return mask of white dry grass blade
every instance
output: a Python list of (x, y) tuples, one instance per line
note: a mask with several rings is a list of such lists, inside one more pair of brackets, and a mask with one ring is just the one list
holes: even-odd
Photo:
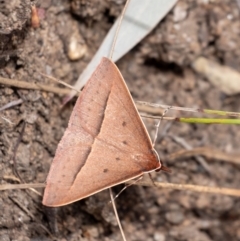
[[(123, 19), (120, 29), (118, 33), (116, 45), (115, 44), (112, 60), (115, 62), (128, 52), (132, 48), (144, 38), (166, 15), (172, 8), (177, 1), (178, 0), (131, 0), (129, 4)], [(116, 33), (117, 24), (117, 20), (108, 33), (100, 47), (95, 55), (90, 62), (86, 68), (79, 77), (74, 87), (76, 89), (80, 90), (86, 83), (97, 66), (100, 62), (100, 60), (103, 56), (108, 57), (111, 49), (114, 37)], [(75, 95), (76, 91), (73, 90), (70, 94), (69, 99)]]

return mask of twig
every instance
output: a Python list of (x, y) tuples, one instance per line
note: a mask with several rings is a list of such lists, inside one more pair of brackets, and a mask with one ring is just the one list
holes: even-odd
[(118, 21), (118, 25), (117, 26), (115, 35), (112, 43), (111, 50), (109, 54), (109, 58), (112, 60), (114, 50), (117, 40), (119, 32), (123, 18), (127, 8), (130, 1), (131, 0), (127, 0), (120, 16)]
[(175, 106), (171, 106), (162, 104), (151, 103), (149, 102), (137, 101), (139, 107), (139, 105), (145, 106), (145, 107), (148, 111), (146, 112), (150, 113), (155, 114), (156, 110), (153, 110), (157, 108), (165, 109), (171, 107), (172, 110), (184, 111), (188, 112), (201, 113), (218, 115), (223, 116), (233, 117), (240, 118), (240, 113), (238, 112), (232, 112), (217, 110), (206, 109), (198, 108), (191, 108)]
[(140, 112), (148, 113), (149, 114), (161, 116), (163, 112), (163, 110), (160, 110), (162, 109), (151, 107), (153, 106), (144, 105), (137, 103), (140, 101), (135, 101), (135, 104), (137, 108), (139, 111)]
[(2, 116), (0, 117), (8, 123), (12, 125), (15, 124), (10, 120), (5, 117), (6, 116)]
[(56, 241), (56, 239), (50, 231), (42, 224), (38, 222), (35, 222), (35, 225), (41, 227), (50, 237), (53, 241)]
[(172, 106), (161, 104), (152, 103), (148, 102), (141, 101), (137, 101), (137, 106), (145, 106), (143, 107), (149, 111), (146, 112), (154, 114), (157, 112), (158, 108), (165, 109), (171, 107), (172, 110), (184, 111), (198, 113), (198, 112), (202, 112), (202, 110), (197, 108), (198, 109), (193, 108), (189, 108), (176, 106)]
[(9, 79), (1, 77), (0, 78), (0, 84), (8, 85), (11, 86), (23, 89), (25, 89), (40, 90), (50, 92), (61, 95), (66, 95), (70, 93), (70, 90), (63, 88), (55, 87), (48, 85), (43, 84), (31, 83), (25, 81), (21, 81), (13, 79)]
[(117, 221), (122, 237), (124, 241), (127, 241), (122, 227), (118, 214), (117, 209), (115, 203), (115, 201), (113, 195), (112, 190), (110, 187), (109, 190), (111, 201), (115, 215)]
[[(3, 179), (8, 180), (14, 181), (20, 183), (21, 183), (21, 180), (18, 178), (14, 176), (4, 176)], [(42, 196), (42, 194), (33, 188), (29, 187), (29, 189), (39, 196)], [(2, 184), (4, 185), (8, 185), (5, 187), (8, 187), (9, 184)], [(20, 185), (22, 184), (18, 184), (16, 185)], [(7, 189), (9, 188), (5, 188)]]
[(183, 150), (173, 153), (166, 157), (167, 160), (175, 160), (179, 158), (184, 158), (193, 156), (198, 155), (204, 156), (209, 159), (213, 159), (227, 162), (229, 163), (240, 164), (240, 159), (239, 155), (233, 155), (227, 154), (218, 150), (212, 148), (204, 147), (198, 147), (200, 148), (195, 148), (191, 150)]
[[(188, 190), (198, 192), (214, 193), (219, 194), (236, 196), (240, 196), (240, 190), (238, 189), (231, 189), (219, 187), (197, 186), (199, 185), (183, 184), (163, 183), (154, 181), (156, 182), (154, 182), (157, 187), (174, 189), (181, 190)], [(4, 184), (0, 185), (0, 191), (4, 190), (17, 189), (39, 188), (43, 188), (47, 185), (43, 183), (30, 183), (26, 184)], [(152, 182), (148, 181), (140, 181), (135, 183), (137, 184), (135, 185), (146, 186), (153, 186)], [(131, 184), (132, 182), (130, 181), (125, 183), (127, 184)]]
[(26, 208), (17, 200), (10, 196), (9, 195), (9, 199), (14, 203), (21, 209), (29, 216), (30, 216), (33, 221), (34, 219), (34, 217), (32, 213)]
[(22, 189), (37, 188), (45, 188), (46, 184), (42, 183), (25, 183), (23, 184), (1, 184), (0, 187), (0, 191), (7, 190), (18, 189)]
[(3, 178), (3, 180), (10, 180), (11, 181), (20, 183), (19, 177), (18, 179), (16, 176), (8, 175), (4, 175)]
[(22, 127), (22, 128), (16, 143), (14, 148), (13, 151), (12, 157), (10, 158), (10, 162), (12, 159), (13, 163), (14, 171), (16, 175), (21, 181), (22, 183), (23, 181), (19, 173), (18, 173), (16, 160), (16, 156), (17, 150), (22, 139), (25, 128), (26, 123), (24, 121)]
[(63, 85), (68, 88), (72, 90), (74, 90), (78, 93), (82, 92), (78, 90), (72, 86), (68, 84), (63, 81), (57, 79), (51, 76), (49, 76), (40, 72), (38, 72), (39, 74), (53, 81), (61, 84), (62, 85)]
[(15, 100), (8, 103), (0, 108), (0, 112), (4, 110), (12, 107), (20, 104), (24, 102), (23, 101), (22, 99), (17, 99), (19, 100)]
[(39, 226), (50, 236), (52, 240), (55, 240), (53, 236), (49, 230), (43, 225), (39, 223), (34, 219), (36, 219), (34, 215), (25, 207), (16, 199), (10, 196), (9, 195), (9, 199), (15, 204), (29, 216), (30, 216), (30, 217), (34, 222), (35, 220), (35, 224)]
[[(238, 189), (233, 189), (218, 187), (214, 187), (202, 186), (187, 184), (181, 184), (167, 183), (155, 182), (155, 186), (156, 186), (159, 188), (165, 188), (181, 190), (186, 190), (197, 192), (202, 192), (200, 193), (206, 192), (204, 193), (220, 194), (234, 196), (240, 197), (240, 190)], [(135, 185), (148, 186), (154, 187), (151, 181), (140, 181)]]
[[(194, 148), (188, 144), (183, 138), (172, 135), (167, 135), (170, 137), (177, 143), (179, 144), (187, 150), (191, 150)], [(211, 168), (210, 167), (207, 163), (203, 157), (197, 155), (196, 157), (195, 155), (195, 158), (202, 166), (208, 173), (208, 174), (212, 174)]]

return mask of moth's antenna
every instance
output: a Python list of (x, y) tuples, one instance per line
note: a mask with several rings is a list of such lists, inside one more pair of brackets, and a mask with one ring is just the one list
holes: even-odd
[(112, 58), (113, 54), (117, 39), (119, 32), (121, 26), (122, 20), (126, 11), (128, 5), (130, 1), (131, 0), (127, 0), (122, 12), (118, 21), (117, 26), (116, 32), (115, 34), (111, 48), (110, 55), (109, 53), (109, 57), (112, 61)]

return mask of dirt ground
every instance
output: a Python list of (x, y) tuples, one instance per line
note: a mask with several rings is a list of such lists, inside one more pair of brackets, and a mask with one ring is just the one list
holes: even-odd
[[(239, 95), (226, 95), (192, 70), (191, 63), (200, 55), (240, 71), (240, 11), (237, 1), (230, 0), (216, 1), (188, 0), (179, 2), (153, 32), (117, 63), (135, 100), (139, 100), (178, 106), (206, 108), (240, 112)], [(81, 72), (91, 59), (115, 19), (119, 15), (125, 1), (113, 0), (102, 1), (98, 0), (85, 1), (81, 0), (42, 0), (37, 3), (37, 9), (40, 19), (40, 27), (33, 29), (31, 25), (31, 4), (30, 0), (8, 1), (0, 1), (0, 76), (6, 78), (52, 85), (56, 85), (38, 73), (43, 72), (73, 85)], [(131, 186), (119, 196), (116, 201), (119, 214), (128, 240), (161, 241), (203, 241), (240, 240), (240, 199), (235, 197), (182, 191)], [(0, 183), (17, 183), (18, 173), (24, 183), (44, 183), (58, 143), (67, 125), (76, 97), (61, 109), (63, 96), (38, 90), (29, 90), (0, 85), (0, 107), (15, 100), (21, 99), (22, 103), (0, 112)], [(42, 197), (30, 190), (1, 190), (0, 203), (0, 241), (37, 241), (58, 240), (63, 241), (122, 240), (109, 200), (108, 190), (75, 203), (55, 209), (46, 208), (41, 203)], [(181, 143), (189, 144), (192, 148), (201, 147), (213, 148), (228, 154), (240, 156), (239, 146), (240, 134), (238, 126), (189, 124), (162, 122), (156, 148), (164, 164), (172, 170), (171, 174), (162, 172), (152, 174), (156, 181), (236, 188), (240, 188), (240, 165), (225, 162), (220, 159), (204, 159), (210, 168), (210, 172), (196, 160), (196, 156), (185, 158), (169, 159), (167, 155), (186, 148), (176, 142), (176, 138), (181, 138)], [(68, 48), (72, 35), (77, 32), (84, 50), (81, 59), (73, 61), (68, 54)], [(144, 119), (152, 138), (155, 132), (154, 121), (150, 119)], [(115, 194), (119, 192), (123, 186), (114, 187)], [(41, 194), (44, 190), (38, 189)]]

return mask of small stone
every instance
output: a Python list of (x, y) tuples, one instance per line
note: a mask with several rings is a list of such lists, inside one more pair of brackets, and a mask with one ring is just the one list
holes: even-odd
[(174, 12), (174, 16), (173, 18), (174, 22), (179, 22), (183, 20), (187, 17), (187, 7), (188, 7), (187, 3), (183, 2), (179, 2), (174, 9), (173, 14)]
[(36, 121), (38, 117), (36, 113), (33, 112), (33, 113), (28, 114), (26, 119), (25, 120), (26, 122), (30, 124), (34, 124)]
[(106, 222), (112, 224), (110, 225), (116, 226), (118, 225), (116, 219), (114, 212), (112, 211), (112, 207), (109, 205), (105, 205), (105, 206), (102, 210), (101, 214), (103, 218)]
[(13, 94), (13, 90), (10, 88), (5, 88), (5, 95), (12, 95)]
[(181, 211), (177, 210), (178, 211), (173, 211), (167, 212), (165, 215), (165, 219), (166, 217), (167, 221), (173, 224), (179, 224), (183, 221), (184, 217), (183, 213)]
[(87, 237), (88, 235), (91, 239), (94, 238), (98, 238), (100, 236), (99, 229), (97, 226), (93, 226), (87, 225), (89, 226), (84, 226), (83, 229), (86, 236), (87, 233)]
[(18, 164), (22, 166), (24, 168), (28, 168), (30, 163), (30, 145), (26, 145), (21, 143), (18, 148), (18, 154), (17, 158)]
[(46, 65), (45, 69), (46, 71), (47, 76), (48, 75), (52, 75), (52, 67), (48, 65)]
[(164, 234), (160, 232), (156, 232), (155, 234), (154, 232), (154, 241), (165, 241), (166, 239)]
[(87, 51), (87, 47), (82, 37), (79, 32), (80, 31), (74, 31), (70, 37), (69, 40), (67, 47), (67, 54), (70, 60), (74, 60), (73, 61), (81, 59), (85, 55)]

